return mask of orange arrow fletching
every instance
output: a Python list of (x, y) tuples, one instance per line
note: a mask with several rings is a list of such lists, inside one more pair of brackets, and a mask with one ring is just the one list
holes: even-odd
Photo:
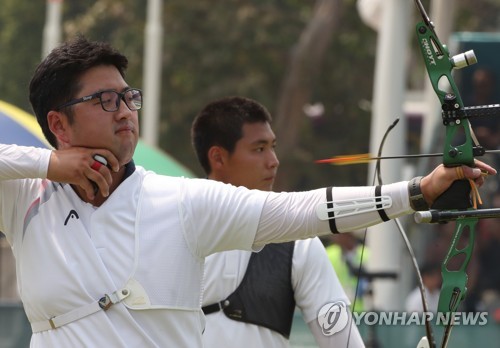
[(315, 163), (321, 164), (344, 165), (358, 164), (367, 163), (371, 160), (371, 158), (369, 154), (356, 154), (354, 155), (334, 156), (334, 157), (326, 159), (316, 160)]

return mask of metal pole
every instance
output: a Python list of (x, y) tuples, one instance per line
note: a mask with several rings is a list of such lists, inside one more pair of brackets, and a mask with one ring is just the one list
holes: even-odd
[(61, 12), (63, 0), (47, 0), (46, 13), (46, 18), (43, 33), (42, 58), (46, 57), (50, 52), (54, 48), (60, 43), (61, 37)]
[(147, 21), (145, 32), (144, 65), (144, 78), (143, 82), (144, 98), (145, 101), (142, 112), (142, 137), (147, 144), (154, 146), (158, 146), (159, 128), (159, 122), (161, 91), (162, 63), (162, 51), (163, 29), (162, 20), (163, 4), (163, 0), (148, 0)]
[[(411, 1), (385, 0), (382, 6), (382, 20), (378, 34), (373, 103), (373, 109), (370, 142), (370, 153), (377, 154), (379, 144), (386, 130), (398, 116), (402, 120), (387, 139), (383, 155), (387, 156), (394, 155), (398, 152), (406, 153), (406, 122), (403, 112), (403, 105), (405, 90), (405, 56), (407, 52), (409, 27)], [(388, 222), (370, 228), (367, 234), (367, 242), (370, 252), (370, 258), (367, 268), (372, 272), (395, 272), (400, 273), (399, 266), (402, 262), (403, 246), (397, 227), (394, 223)], [(373, 305), (375, 310), (397, 310), (402, 302), (401, 277), (396, 280), (374, 280), (373, 285)], [(384, 183), (390, 183), (409, 178), (403, 178), (403, 162), (399, 160), (381, 162)], [(369, 183), (371, 186), (374, 170), (374, 163), (370, 167)]]

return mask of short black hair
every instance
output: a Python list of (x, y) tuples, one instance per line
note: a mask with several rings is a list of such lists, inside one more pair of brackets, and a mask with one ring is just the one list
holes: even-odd
[[(52, 146), (57, 147), (56, 139), (49, 128), (47, 118), (49, 111), (54, 110), (60, 105), (74, 98), (81, 87), (78, 80), (82, 74), (91, 68), (102, 65), (110, 65), (115, 66), (124, 78), (128, 62), (127, 58), (105, 42), (90, 41), (81, 35), (72, 40), (67, 42), (54, 49), (37, 67), (30, 83), (29, 90), (30, 102), (39, 124), (47, 140)], [(70, 122), (72, 115), (70, 106), (67, 111)]]
[(245, 97), (231, 96), (233, 97), (227, 97), (211, 102), (204, 107), (194, 119), (191, 130), (191, 136), (192, 144), (198, 159), (206, 174), (210, 174), (211, 170), (208, 158), (208, 151), (213, 146), (221, 146), (230, 153), (234, 151), (237, 141), (242, 138), (243, 134), (242, 128), (244, 124), (253, 123), (271, 123), (272, 118), (268, 110), (262, 105), (256, 101)]

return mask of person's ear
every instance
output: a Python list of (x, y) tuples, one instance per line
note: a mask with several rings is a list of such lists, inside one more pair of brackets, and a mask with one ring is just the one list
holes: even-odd
[(210, 165), (212, 170), (216, 170), (222, 168), (224, 165), (226, 161), (227, 151), (221, 147), (219, 146), (213, 146), (209, 149), (208, 153), (208, 157)]
[(47, 118), (48, 126), (50, 130), (54, 135), (59, 143), (59, 147), (64, 144), (69, 144), (69, 133), (68, 135), (69, 128), (69, 124), (68, 117), (62, 113), (52, 110), (48, 112)]

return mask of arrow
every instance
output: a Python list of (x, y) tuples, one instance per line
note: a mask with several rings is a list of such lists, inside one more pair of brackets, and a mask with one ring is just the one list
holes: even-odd
[[(316, 160), (315, 163), (320, 164), (345, 165), (357, 164), (368, 163), (369, 161), (376, 160), (394, 159), (415, 158), (438, 157), (442, 157), (444, 153), (415, 154), (411, 155), (382, 156), (376, 156), (372, 157), (369, 153), (364, 154), (344, 155), (330, 157), (332, 158)], [(485, 153), (500, 153), (500, 150), (486, 150)]]

